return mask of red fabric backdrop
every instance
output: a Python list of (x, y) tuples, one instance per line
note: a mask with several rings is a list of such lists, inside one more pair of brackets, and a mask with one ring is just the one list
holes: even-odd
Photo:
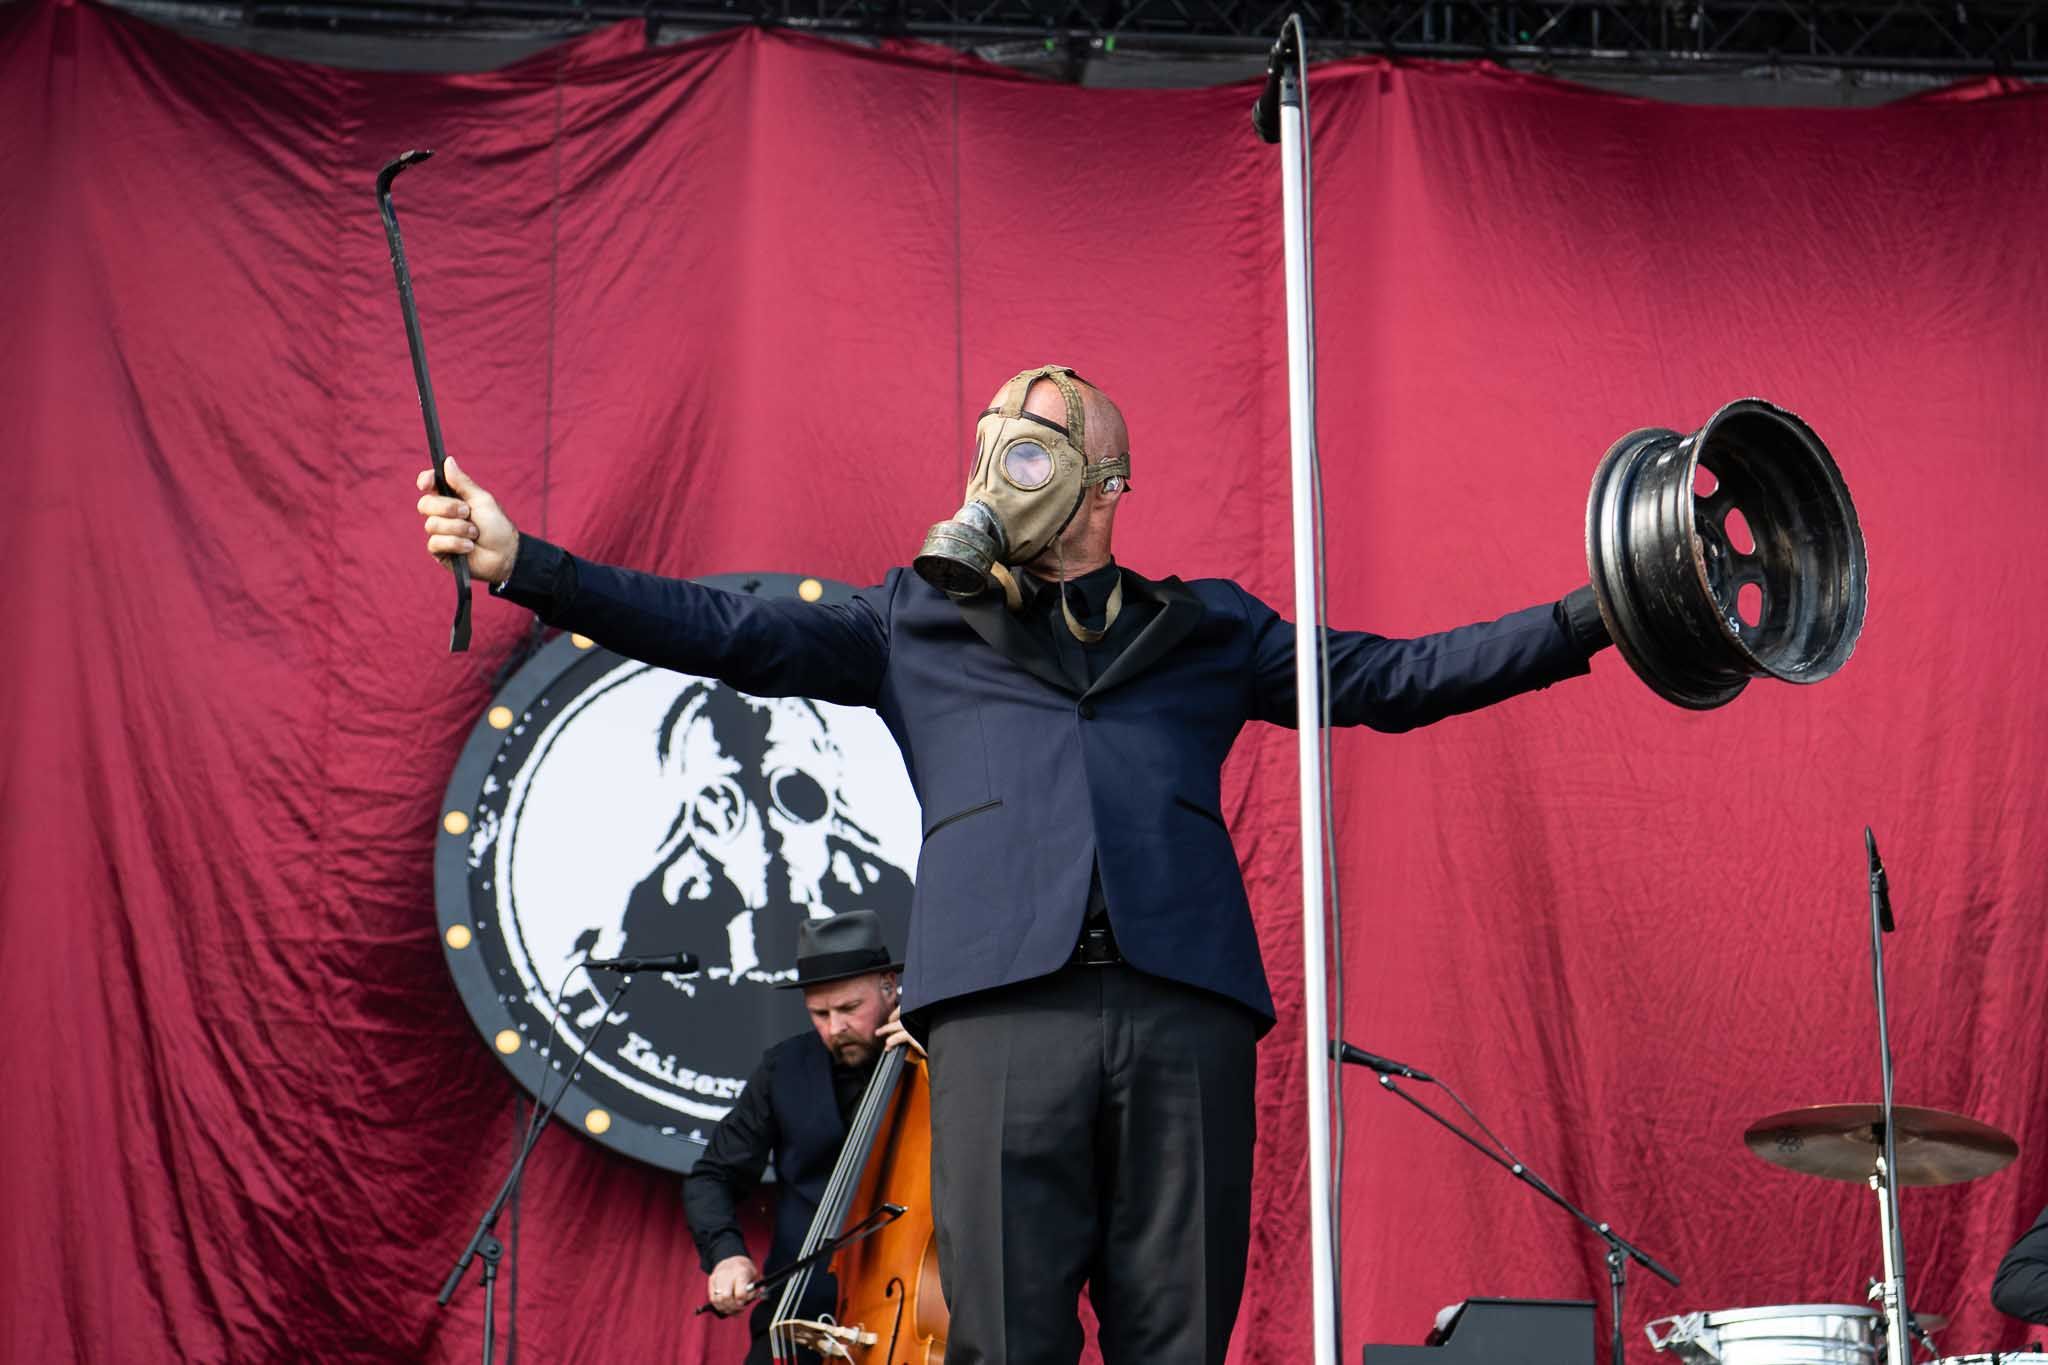
[[(438, 150), (400, 191), (450, 444), (527, 525), (588, 553), (675, 574), (784, 568), (872, 582), (956, 503), (971, 412), (1020, 365), (1069, 361), (1125, 401), (1137, 459), (1122, 556), (1143, 572), (1232, 575), (1277, 603), (1289, 587), (1278, 159), (1246, 129), (1247, 89), (1109, 93), (1044, 85), (921, 49), (874, 52), (754, 32), (648, 53), (628, 25), (488, 77), (339, 74), (202, 47), (95, 7), (35, 2), (0, 18), (0, 413), (13, 490), (0, 504), (10, 650), (0, 717), (0, 972), (8, 1031), (0, 1085), (0, 1356), (10, 1360), (464, 1360), (474, 1350), (480, 1295), (437, 1313), (431, 1294), (497, 1179), (513, 1094), (452, 992), (433, 929), (428, 862), (439, 790), (524, 616), (481, 600), (475, 653), (445, 655), (447, 580), (421, 553), (410, 488), (423, 443), (370, 181), (400, 148)], [(1351, 62), (1315, 72), (1322, 390), (1335, 620), (1398, 634), (1444, 626), (1558, 595), (1584, 576), (1579, 518), (1593, 462), (1630, 427), (1697, 424), (1725, 399), (1758, 392), (1800, 410), (1836, 450), (1868, 532), (1873, 608), (1855, 660), (1819, 690), (1759, 685), (1723, 713), (1679, 713), (1604, 655), (1591, 679), (1411, 736), (1337, 740), (1347, 1034), (1451, 1078), (1537, 1168), (1684, 1272), (1678, 1292), (1637, 1274), (1629, 1324), (1685, 1309), (1858, 1299), (1878, 1249), (1866, 1193), (1767, 1169), (1739, 1145), (1744, 1124), (1779, 1107), (1876, 1096), (1858, 831), (1870, 820), (1888, 847), (1903, 930), (1890, 941), (1901, 1100), (1962, 1110), (2021, 1135), (2022, 1161), (1993, 1179), (1904, 1197), (1918, 1302), (1957, 1316), (1952, 1351), (2021, 1341), (1985, 1300), (1998, 1254), (2048, 1196), (2048, 1072), (2043, 1062), (2044, 785), (2041, 432), (2048, 429), (2048, 97), (1999, 87), (1861, 112), (1676, 107), (1589, 93), (1496, 70)], [(1343, 1202), (1344, 1342), (1415, 1339), (1439, 1304), (1476, 1293), (1599, 1297), (1604, 1273), (1592, 1239), (1401, 1105), (1353, 1081)], [(669, 1178), (558, 1134), (529, 1182), (519, 1298), (532, 1360), (730, 1359), (738, 1331), (688, 1317), (702, 1289)], [(1257, 1219), (1237, 1360), (1298, 1358), (1308, 1338), (1292, 736), (1258, 731), (1240, 744), (1225, 790), (1284, 1018), (1262, 1053)]]

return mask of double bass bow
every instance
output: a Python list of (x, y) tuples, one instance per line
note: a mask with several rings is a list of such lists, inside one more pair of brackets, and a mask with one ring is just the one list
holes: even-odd
[[(771, 1320), (770, 1343), (776, 1365), (797, 1365), (800, 1346), (824, 1358), (870, 1365), (942, 1365), (950, 1317), (940, 1284), (930, 1190), (929, 1078), (926, 1060), (904, 1047), (886, 1048), (860, 1101), (829, 1183)], [(836, 1241), (830, 1263), (838, 1288), (835, 1316), (814, 1321), (794, 1318), (824, 1249)], [(859, 1212), (855, 1226), (841, 1235), (849, 1215)]]

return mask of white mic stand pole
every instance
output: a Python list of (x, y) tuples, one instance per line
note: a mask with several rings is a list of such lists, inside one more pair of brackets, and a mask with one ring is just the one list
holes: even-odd
[(1266, 89), (1252, 111), (1255, 128), (1266, 142), (1279, 141), (1282, 151), (1296, 637), (1295, 641), (1303, 893), (1304, 1009), (1303, 1030), (1307, 1076), (1314, 1365), (1337, 1365), (1336, 1292), (1332, 1241), (1325, 886), (1322, 659), (1322, 624), (1318, 618), (1315, 482), (1315, 418), (1312, 271), (1310, 232), (1304, 46), (1299, 15), (1289, 15), (1270, 59)]

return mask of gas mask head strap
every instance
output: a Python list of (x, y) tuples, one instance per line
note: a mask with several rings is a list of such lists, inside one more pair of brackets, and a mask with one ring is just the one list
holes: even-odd
[(1079, 377), (1072, 368), (1048, 365), (1019, 373), (1006, 386), (994, 414), (1008, 420), (1023, 418), (1044, 423), (1037, 415), (1025, 413), (1024, 408), (1032, 385), (1042, 378), (1051, 381), (1062, 395), (1067, 421), (1061, 432), (1077, 450), (1085, 450), (1085, 413), (1083, 401), (1076, 381)]
[[(1128, 451), (1098, 463), (1089, 462), (1086, 449), (1085, 405), (1078, 386), (1087, 382), (1070, 367), (1048, 365), (1019, 373), (1005, 385), (998, 405), (981, 413), (982, 418), (994, 416), (1006, 422), (1021, 420), (1047, 427), (1065, 437), (1080, 459), (1082, 488), (1094, 486), (1113, 476), (1129, 481), (1130, 461)], [(1032, 385), (1042, 378), (1054, 384), (1062, 396), (1067, 422), (1063, 425), (1023, 410)], [(995, 444), (1000, 444), (1003, 437), (999, 428)]]

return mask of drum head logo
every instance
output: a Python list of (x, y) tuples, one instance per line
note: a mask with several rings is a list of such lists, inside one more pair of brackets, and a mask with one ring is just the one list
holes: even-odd
[[(756, 699), (719, 683), (630, 661), (569, 636), (536, 653), (495, 698), (472, 735), (443, 806), (436, 878), (444, 951), (473, 1020), (528, 1091), (552, 1098), (583, 1047), (589, 1047), (560, 1116), (612, 1147), (673, 1170), (688, 1170), (768, 1046), (808, 1026), (799, 992), (775, 987), (793, 980), (798, 925), (858, 908), (878, 911), (896, 954), (905, 949), (920, 816), (895, 744), (874, 712), (799, 699)], [(665, 955), (692, 952), (703, 965), (695, 976), (635, 972), (622, 995), (620, 973), (582, 968), (586, 959)], [(737, 576), (705, 582), (758, 595), (844, 598), (847, 588), (791, 577)]]

